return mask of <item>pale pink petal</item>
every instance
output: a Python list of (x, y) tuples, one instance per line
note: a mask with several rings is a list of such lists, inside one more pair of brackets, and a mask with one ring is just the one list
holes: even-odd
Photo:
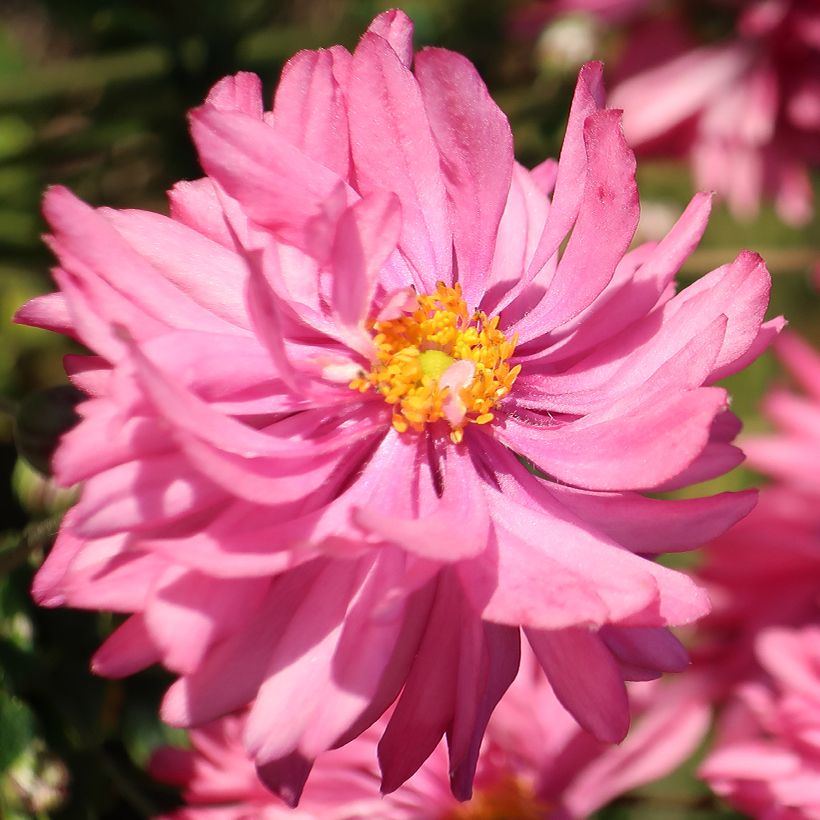
[(437, 280), (452, 282), (452, 237), (444, 183), (439, 159), (418, 85), (415, 79), (385, 40), (373, 33), (365, 34), (354, 53), (349, 92), (349, 112), (353, 158), (358, 187), (362, 194), (385, 189), (393, 191), (400, 199), (402, 211), (401, 249), (414, 271), (414, 279), (422, 292), (433, 291)]
[(273, 109), (273, 128), (310, 158), (319, 162), (343, 178), (347, 178), (349, 173), (350, 154), (344, 92), (351, 61), (351, 54), (341, 46), (335, 46), (327, 50), (312, 51), (306, 50), (300, 51), (285, 65), (275, 95)]
[(496, 235), (510, 186), (513, 164), (512, 134), (507, 119), (492, 99), (472, 64), (462, 56), (445, 50), (428, 48), (417, 55), (415, 71), (434, 138), (439, 151), (446, 190), (452, 205), (453, 240), (458, 268), (457, 275), (465, 300), (469, 306), (477, 306), (484, 294), (486, 273), (492, 260)]
[(339, 220), (330, 262), (333, 277), (332, 302), (334, 317), (349, 339), (350, 345), (368, 357), (372, 352), (372, 341), (365, 328), (365, 321), (371, 313), (371, 305), (381, 267), (394, 250), (401, 230), (401, 213), (398, 198), (390, 192), (377, 192), (367, 196), (350, 208)]

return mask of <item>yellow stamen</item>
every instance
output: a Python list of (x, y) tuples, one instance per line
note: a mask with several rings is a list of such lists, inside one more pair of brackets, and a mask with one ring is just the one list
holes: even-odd
[(450, 387), (439, 387), (439, 379), (456, 362), (464, 359), (473, 363), (474, 373), (471, 382), (459, 391), (459, 398), (464, 407), (463, 419), (451, 424), (450, 438), (457, 444), (463, 439), (464, 427), (467, 423), (487, 424), (493, 420), (492, 407), (508, 394), (520, 370), (520, 365), (511, 368), (507, 361), (513, 353), (517, 342), (515, 335), (509, 341), (498, 328), (499, 316), (489, 319), (481, 310), (470, 314), (462, 297), (460, 285), (450, 287), (439, 281), (435, 293), (417, 297), (416, 309), (397, 318), (371, 322), (375, 352), (371, 371), (350, 382), (350, 388), (363, 392), (372, 389), (379, 391), (387, 403), (393, 406), (393, 426), (400, 434), (410, 429), (420, 433), (427, 424), (454, 417), (451, 412), (445, 413), (445, 403)]

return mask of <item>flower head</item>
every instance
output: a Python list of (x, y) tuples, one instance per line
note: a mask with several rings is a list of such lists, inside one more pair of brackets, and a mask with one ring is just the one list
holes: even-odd
[[(531, 652), (523, 650), (521, 670), (491, 717), (479, 756), (474, 793), (470, 801), (458, 803), (449, 790), (446, 750), (443, 741), (407, 783), (388, 796), (380, 795), (377, 746), (384, 719), (343, 748), (327, 752), (317, 762), (301, 800), (297, 816), (310, 820), (373, 818), (377, 820), (490, 820), (503, 817), (518, 820), (563, 820), (586, 817), (618, 795), (663, 776), (690, 755), (706, 726), (708, 709), (659, 698), (655, 682), (632, 685), (633, 711), (639, 721), (623, 744), (615, 747), (601, 742), (582, 730), (556, 699)], [(176, 820), (207, 820), (219, 806), (226, 820), (254, 817), (273, 818), (293, 816), (280, 799), (264, 788), (241, 742), (246, 715), (231, 715), (191, 732), (191, 749), (161, 747), (153, 756), (149, 767), (155, 778), (182, 788), (187, 807), (170, 816)]]
[(745, 682), (721, 718), (714, 747), (700, 768), (700, 774), (714, 790), (733, 805), (755, 817), (812, 818), (820, 816), (820, 645), (820, 629), (814, 625), (796, 629), (771, 628), (760, 633), (756, 642), (756, 652), (763, 671), (757, 680)]
[(646, 679), (684, 666), (685, 657), (666, 626), (690, 622), (708, 610), (706, 597), (687, 577), (653, 562), (655, 553), (695, 547), (749, 512), (751, 492), (671, 502), (644, 494), (718, 476), (743, 457), (730, 443), (739, 426), (715, 380), (751, 361), (779, 330), (780, 321), (762, 323), (770, 280), (760, 257), (747, 252), (675, 295), (673, 277), (705, 229), (710, 198), (697, 196), (664, 241), (630, 250), (639, 210), (633, 158), (620, 130), (620, 114), (602, 107), (601, 67), (591, 63), (581, 71), (560, 159), (529, 171), (514, 162), (510, 127), (468, 60), (448, 51), (427, 48), (413, 59), (410, 20), (399, 11), (377, 16), (352, 55), (342, 48), (298, 53), (284, 70), (271, 113), (263, 110), (259, 79), (244, 73), (221, 81), (190, 119), (206, 178), (172, 189), (170, 218), (138, 211), (92, 210), (60, 188), (45, 197), (61, 292), (26, 305), (18, 319), (78, 336), (96, 355), (68, 358), (69, 376), (89, 397), (54, 458), (59, 480), (85, 486), (34, 586), (40, 603), (111, 609), (132, 614), (94, 656), (96, 671), (117, 677), (159, 661), (179, 675), (161, 706), (166, 721), (190, 727), (248, 707), (243, 740), (267, 785), (295, 803), (316, 756), (359, 735), (395, 703), (378, 747), (385, 792), (411, 777), (446, 733), (454, 794), (469, 797), (484, 727), (517, 672), (522, 627), (559, 700), (581, 725), (606, 742), (622, 739), (630, 721), (624, 678)]
[(737, 4), (734, 35), (719, 42), (704, 45), (688, 41), (684, 25), (660, 19), (651, 21), (630, 38), (621, 80), (613, 91), (613, 104), (625, 107), (625, 130), (632, 145), (648, 152), (689, 154), (698, 185), (721, 193), (737, 216), (755, 216), (763, 196), (771, 196), (782, 219), (794, 224), (806, 222), (812, 213), (812, 194), (807, 169), (820, 163), (820, 87), (816, 79), (820, 70), (820, 9), (814, 0), (757, 0)]

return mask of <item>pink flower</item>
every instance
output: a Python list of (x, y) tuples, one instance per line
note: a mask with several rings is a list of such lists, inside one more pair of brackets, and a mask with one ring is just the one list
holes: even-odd
[(648, 0), (545, 0), (526, 9), (519, 27), (530, 27), (563, 12), (587, 12), (607, 24), (630, 24), (617, 73), (619, 80), (612, 94), (612, 104), (624, 109), (624, 128), (630, 144), (645, 154), (688, 155), (699, 187), (716, 191), (726, 198), (733, 212), (740, 217), (754, 216), (764, 195), (773, 197), (780, 216), (793, 225), (808, 221), (812, 211), (812, 194), (807, 169), (820, 163), (820, 8), (815, 0), (714, 0), (715, 11), (736, 10), (735, 36), (712, 44), (696, 43), (688, 36), (690, 4), (669, 5)]
[(707, 645), (712, 644), (709, 653), (723, 664), (734, 666), (734, 675), (742, 677), (755, 667), (754, 646), (760, 631), (772, 626), (800, 627), (818, 620), (817, 591), (820, 587), (820, 515), (817, 504), (820, 493), (820, 476), (816, 470), (820, 460), (820, 356), (794, 333), (786, 333), (775, 343), (780, 360), (807, 395), (803, 396), (781, 386), (772, 390), (763, 402), (763, 412), (779, 428), (776, 432), (747, 438), (744, 444), (751, 466), (776, 480), (762, 491), (759, 504), (749, 517), (707, 547), (698, 576), (709, 588), (715, 609), (700, 626)]
[[(190, 727), (248, 706), (244, 743), (268, 785), (294, 804), (316, 756), (359, 735), (397, 701), (378, 747), (385, 792), (410, 778), (447, 734), (454, 793), (468, 798), (485, 724), (517, 671), (522, 627), (564, 708), (602, 741), (620, 741), (630, 722), (624, 678), (647, 679), (686, 663), (667, 626), (693, 621), (708, 609), (706, 597), (687, 577), (653, 562), (656, 553), (693, 548), (744, 516), (754, 502), (753, 492), (667, 502), (644, 494), (721, 475), (743, 457), (731, 444), (739, 425), (714, 381), (752, 361), (778, 331), (780, 320), (762, 324), (770, 282), (762, 259), (748, 251), (676, 295), (673, 278), (705, 229), (710, 198), (699, 194), (663, 241), (629, 250), (639, 213), (633, 157), (621, 134), (619, 113), (602, 108), (601, 67), (592, 63), (581, 71), (560, 160), (529, 171), (514, 163), (510, 128), (468, 60), (439, 48), (421, 51), (410, 71), (412, 24), (400, 11), (378, 16), (352, 55), (343, 48), (297, 54), (284, 71), (271, 112), (264, 112), (258, 78), (244, 73), (221, 81), (190, 120), (207, 178), (173, 188), (170, 218), (138, 211), (92, 210), (61, 188), (45, 197), (61, 292), (24, 306), (18, 320), (75, 335), (96, 354), (67, 359), (70, 378), (90, 396), (54, 458), (59, 481), (85, 484), (33, 589), (39, 602), (133, 613), (93, 658), (97, 673), (119, 677), (159, 661), (180, 676), (163, 701), (163, 718)], [(545, 478), (535, 477), (521, 461), (537, 465)]]
[[(449, 820), (489, 817), (550, 820), (586, 817), (621, 793), (663, 776), (690, 755), (707, 726), (708, 708), (679, 709), (674, 701), (657, 697), (656, 683), (635, 684), (631, 691), (638, 722), (622, 745), (613, 747), (584, 732), (558, 702), (529, 651), (522, 654), (522, 669), (492, 715), (480, 753), (473, 797), (461, 806), (450, 793), (446, 750), (443, 741), (405, 785), (383, 798), (379, 793), (377, 746), (381, 727), (376, 724), (342, 749), (332, 750), (319, 758), (303, 794), (296, 817), (340, 820), (365, 817), (383, 820)], [(176, 820), (205, 820), (221, 810), (225, 819), (290, 817), (294, 813), (263, 786), (241, 742), (245, 715), (227, 717), (191, 733), (192, 749), (162, 748), (152, 758), (150, 769), (156, 778), (182, 788), (187, 807), (170, 816)]]
[(624, 128), (630, 143), (642, 151), (666, 154), (684, 152), (690, 157), (698, 186), (721, 193), (737, 216), (754, 217), (764, 194), (773, 197), (780, 217), (793, 224), (804, 223), (812, 213), (812, 194), (807, 168), (820, 162), (820, 8), (816, 0), (758, 0), (737, 4), (736, 35), (731, 39), (705, 46), (688, 42), (682, 23), (660, 18), (650, 21), (629, 38), (620, 72), (622, 79), (612, 93), (612, 104), (625, 109)]
[(761, 632), (756, 642), (757, 657), (766, 674), (765, 678), (749, 682), (739, 689), (734, 700), (724, 713), (720, 722), (715, 746), (701, 767), (700, 774), (716, 792), (738, 808), (754, 817), (793, 819), (820, 818), (820, 627), (808, 626), (801, 629), (771, 629)]
[[(801, 739), (817, 731), (820, 701), (803, 700), (794, 689), (813, 676), (814, 686), (820, 695), (817, 660), (820, 575), (820, 516), (817, 505), (820, 483), (816, 469), (820, 455), (820, 356), (794, 334), (784, 334), (776, 343), (781, 360), (809, 396), (805, 398), (783, 388), (775, 388), (764, 401), (764, 411), (779, 428), (777, 432), (745, 440), (752, 465), (777, 480), (762, 490), (759, 504), (750, 515), (707, 547), (696, 577), (707, 586), (714, 610), (697, 625), (693, 667), (673, 690), (683, 704), (711, 704), (719, 709), (719, 731), (715, 747), (701, 771), (715, 791), (755, 817), (818, 817), (807, 794), (818, 789), (818, 751), (806, 748)], [(788, 715), (800, 714), (797, 724)]]

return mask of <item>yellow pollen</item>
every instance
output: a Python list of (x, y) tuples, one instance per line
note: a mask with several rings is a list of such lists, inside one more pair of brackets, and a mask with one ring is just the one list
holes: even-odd
[[(426, 424), (450, 418), (450, 437), (457, 444), (463, 439), (464, 428), (468, 423), (487, 424), (493, 420), (492, 407), (508, 394), (520, 370), (520, 365), (511, 368), (508, 361), (514, 351), (518, 339), (514, 336), (508, 340), (498, 328), (499, 316), (489, 318), (481, 311), (470, 314), (461, 295), (460, 284), (450, 287), (439, 281), (435, 293), (417, 297), (417, 309), (394, 319), (371, 322), (375, 352), (371, 371), (351, 381), (350, 388), (361, 391), (376, 390), (393, 409), (393, 426), (398, 432), (423, 431)], [(445, 412), (451, 387), (439, 385), (439, 381), (452, 365), (460, 361), (470, 361), (474, 367), (472, 380), (458, 391), (458, 411)]]

